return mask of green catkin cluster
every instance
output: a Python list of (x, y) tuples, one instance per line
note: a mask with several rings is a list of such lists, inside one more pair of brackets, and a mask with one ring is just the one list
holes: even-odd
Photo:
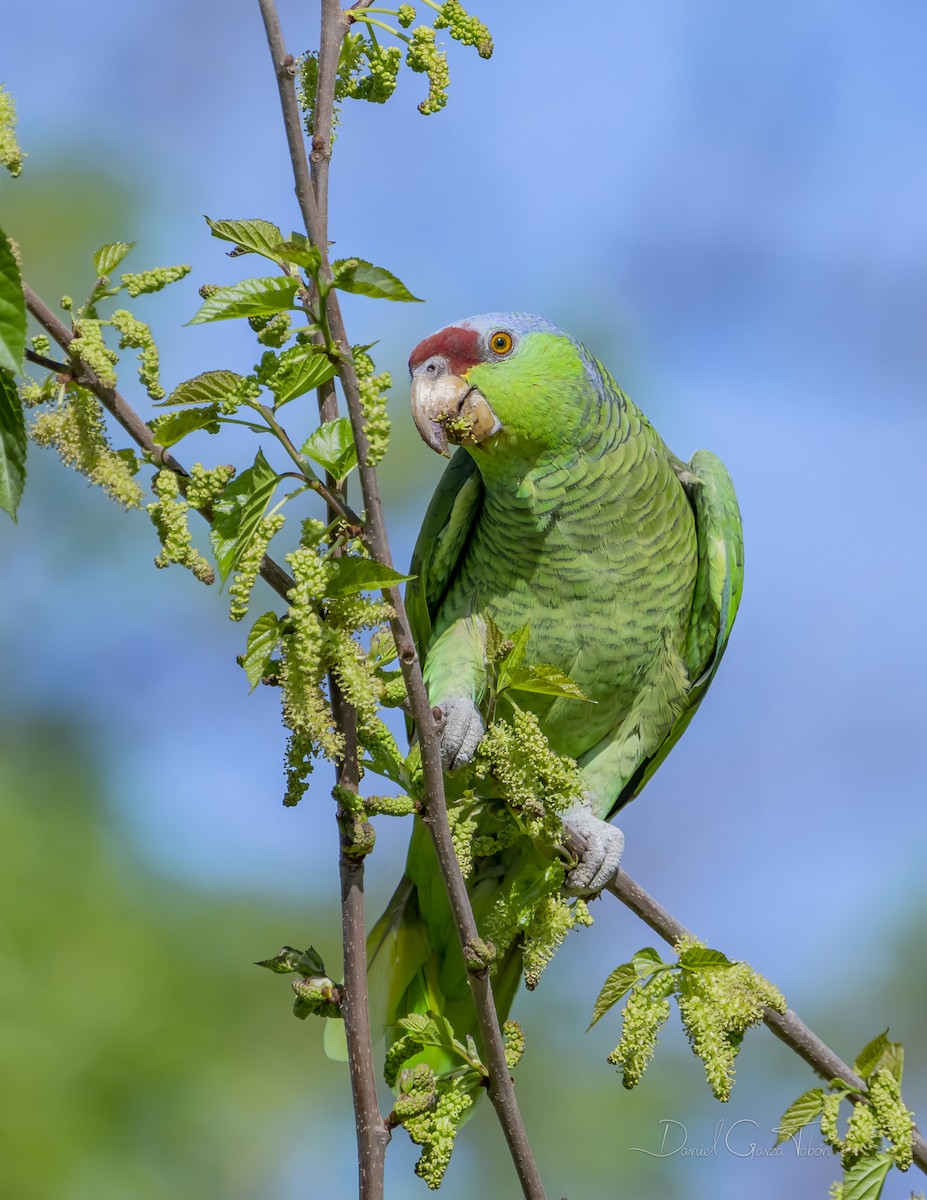
[(31, 438), (39, 445), (52, 446), (65, 464), (79, 471), (126, 509), (141, 507), (143, 496), (140, 486), (133, 477), (135, 465), (134, 456), (116, 454), (106, 436), (101, 405), (92, 393), (76, 385), (70, 385), (57, 408), (37, 413), (29, 431)]
[(291, 320), (289, 312), (280, 312), (270, 317), (254, 317), (248, 318), (249, 324), (256, 333), (258, 342), (263, 345), (275, 348), (283, 346), (290, 336), (291, 328)]
[(504, 1043), (506, 1064), (510, 1070), (515, 1068), (519, 1063), (524, 1053), (526, 1044), (524, 1032), (519, 1022), (511, 1019), (505, 1021), (502, 1028)]
[(393, 385), (389, 371), (376, 374), (372, 358), (363, 350), (354, 346), (352, 353), (358, 384), (360, 402), (365, 421), (364, 428), (368, 443), (368, 451), (365, 466), (374, 467), (383, 459), (387, 451), (391, 425), (387, 412), (386, 393)]
[(526, 930), (522, 954), (526, 987), (533, 991), (539, 983), (541, 974), (571, 930), (578, 926), (591, 926), (593, 920), (586, 904), (581, 899), (569, 900), (558, 893), (551, 893), (543, 897), (536, 906)]
[(849, 1118), (841, 1156), (841, 1162), (845, 1169), (863, 1157), (871, 1156), (880, 1150), (882, 1139), (882, 1131), (872, 1107), (862, 1101), (854, 1106)]
[(902, 1170), (907, 1170), (912, 1163), (914, 1118), (903, 1102), (899, 1083), (891, 1072), (883, 1068), (877, 1071), (868, 1081), (868, 1091), (872, 1109), (881, 1133), (889, 1140), (896, 1165)]
[(623, 1087), (631, 1089), (639, 1082), (654, 1053), (659, 1032), (669, 1015), (670, 1009), (668, 994), (672, 991), (673, 979), (665, 972), (661, 972), (646, 982), (637, 981), (630, 990), (624, 1007), (621, 1037), (617, 1046), (608, 1057), (608, 1062), (623, 1069)]
[(410, 28), (416, 18), (416, 11), (412, 4), (401, 4), (398, 9), (396, 14), (399, 25), (403, 28)]
[(18, 143), (15, 132), (17, 117), (15, 103), (10, 93), (0, 83), (0, 162), (14, 179), (21, 174), (25, 156)]
[(281, 658), (278, 677), (282, 692), (284, 723), (294, 735), (288, 750), (288, 798), (297, 785), (292, 772), (302, 769), (304, 782), (306, 770), (311, 768), (311, 755), (321, 752), (331, 759), (338, 759), (343, 752), (343, 736), (337, 731), (328, 701), (322, 689), (325, 666), (323, 651), (323, 627), (317, 606), (327, 589), (330, 572), (329, 563), (320, 557), (315, 547), (302, 546), (286, 556), (295, 580), (295, 586), (289, 591), (288, 630), (281, 643)]
[(583, 799), (581, 777), (575, 761), (552, 751), (534, 713), (515, 707), (511, 723), (504, 721), (492, 722), (479, 748), (478, 757), (499, 784), (506, 803), (517, 816), (525, 832), (530, 836), (549, 843), (557, 840), (561, 830), (559, 814)]
[(424, 1180), (430, 1189), (435, 1190), (439, 1188), (450, 1160), (455, 1138), (466, 1112), (473, 1105), (473, 1097), (464, 1080), (458, 1079), (437, 1079), (435, 1085), (436, 1099), (434, 1107), (406, 1119), (403, 1124), (412, 1141), (423, 1148), (414, 1172)]
[(166, 267), (160, 267), (139, 273), (129, 273), (121, 275), (121, 282), (126, 288), (130, 297), (135, 298), (143, 294), (153, 293), (159, 291), (168, 285), (185, 277), (191, 270), (190, 265), (177, 265)]
[(434, 1071), (424, 1063), (403, 1073), (399, 1093), (396, 1098), (393, 1110), (396, 1119), (401, 1123), (434, 1109), (437, 1099)]
[(117, 353), (106, 346), (103, 337), (101, 321), (90, 318), (79, 318), (74, 323), (74, 336), (68, 348), (69, 354), (91, 369), (105, 386), (114, 387), (117, 379), (114, 367), (118, 359)]
[(158, 533), (163, 548), (154, 560), (157, 567), (164, 568), (174, 563), (189, 569), (198, 580), (207, 584), (214, 583), (214, 571), (209, 563), (194, 546), (188, 524), (189, 505), (180, 495), (179, 478), (175, 472), (162, 468), (153, 481), (153, 489), (158, 497), (157, 501), (146, 506), (148, 513)]
[(32, 336), (30, 340), (33, 349), (36, 354), (47, 356), (50, 352), (51, 348), (49, 336), (43, 333), (39, 333)]
[(139, 364), (138, 373), (140, 381), (153, 401), (158, 401), (164, 398), (165, 392), (159, 381), (159, 355), (149, 326), (136, 318), (127, 310), (116, 310), (110, 319), (113, 326), (120, 334), (119, 348), (135, 348), (141, 350), (138, 356)]
[(207, 508), (213, 504), (235, 473), (235, 468), (230, 465), (220, 465), (210, 469), (205, 468), (201, 463), (194, 463), (187, 481), (186, 494), (187, 502), (193, 507), (200, 509)]
[[(677, 1000), (685, 1029), (693, 1050), (703, 1061), (708, 1081), (716, 1098), (723, 1101), (729, 1099), (734, 1073), (734, 1064), (742, 1036), (747, 1028), (760, 1022), (767, 1007), (782, 1012), (786, 1007), (784, 998), (779, 991), (746, 963), (738, 962), (726, 968), (683, 972), (678, 984)], [(682, 939), (675, 949), (680, 956), (688, 949), (703, 946), (696, 939)]]
[(239, 621), (247, 614), (252, 591), (258, 576), (261, 564), (270, 542), (283, 526), (285, 519), (282, 513), (276, 513), (265, 517), (260, 521), (247, 548), (238, 561), (235, 577), (229, 586), (230, 606), (230, 620)]
[(436, 45), (434, 29), (428, 26), (420, 25), (413, 29), (406, 56), (406, 64), (415, 72), (425, 74), (429, 81), (429, 95), (425, 100), (419, 103), (418, 108), (423, 115), (431, 115), (441, 110), (447, 102), (447, 92), (449, 84), (449, 73), (445, 53), (439, 50)]
[(365, 41), (363, 47), (368, 66), (368, 74), (353, 78), (350, 87), (346, 94), (352, 98), (375, 103), (385, 103), (392, 95), (395, 89), (402, 58), (401, 48), (397, 46), (380, 47), (379, 43)]
[(838, 1092), (826, 1093), (823, 1099), (820, 1121), (821, 1134), (825, 1144), (838, 1151), (842, 1150), (843, 1142), (838, 1130), (838, 1116), (841, 1103), (843, 1096)]
[(493, 41), (488, 27), (476, 17), (468, 15), (458, 0), (445, 0), (441, 7), (441, 11), (434, 23), (435, 29), (447, 28), (452, 38), (464, 45), (473, 46), (484, 59), (491, 58), (493, 51)]

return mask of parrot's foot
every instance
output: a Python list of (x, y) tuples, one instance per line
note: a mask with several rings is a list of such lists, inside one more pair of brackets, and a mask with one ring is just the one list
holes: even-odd
[(441, 734), (441, 747), (442, 761), (446, 770), (451, 771), (471, 761), (485, 733), (485, 728), (482, 717), (476, 705), (471, 699), (456, 697), (441, 703), (440, 709), (444, 717), (444, 724)]
[(563, 815), (563, 824), (572, 842), (581, 844), (577, 848), (581, 859), (567, 876), (566, 883), (569, 890), (584, 893), (598, 892), (608, 884), (617, 872), (624, 847), (624, 835), (619, 828), (596, 817), (587, 806), (583, 806)]

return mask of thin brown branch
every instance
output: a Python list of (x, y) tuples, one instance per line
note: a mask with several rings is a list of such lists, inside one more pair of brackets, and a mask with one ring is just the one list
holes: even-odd
[[(385, 1189), (385, 1150), (392, 1134), (379, 1109), (373, 1060), (367, 985), (363, 858), (355, 856), (343, 835), (339, 863), (345, 981), (342, 1004), (357, 1137), (360, 1200), (383, 1200)], [(286, 49), (273, 0), (259, 0), (271, 56), (274, 64), (298, 203), (309, 238), (325, 252), (327, 241), (327, 173), (322, 191), (310, 176), (303, 137), (303, 129), (294, 89), (295, 61)], [(338, 786), (356, 793), (359, 781), (358, 750), (355, 712), (345, 700), (335, 679), (328, 677), (336, 725), (344, 736), (345, 752), (336, 769)], [(350, 513), (356, 526), (362, 524), (346, 505), (344, 492), (329, 475), (324, 486), (329, 501), (329, 521)], [(338, 417), (337, 399), (331, 382), (318, 390), (320, 420), (324, 422)], [(322, 39), (326, 38), (326, 16), (323, 12)], [(344, 823), (345, 813), (339, 808), (339, 827)]]
[[(149, 455), (154, 462), (176, 473), (184, 490), (189, 475), (185, 468), (164, 448), (155, 443), (151, 429), (117, 390), (102, 382), (93, 370), (74, 359), (67, 369), (76, 383), (94, 393), (104, 407), (122, 427), (139, 447)], [(28, 311), (66, 353), (74, 339), (73, 330), (23, 281), (23, 288)], [(260, 566), (260, 576), (284, 599), (295, 583), (288, 573), (266, 554)], [(211, 512), (207, 509), (196, 509), (208, 521), (212, 520)]]
[[(822, 1078), (829, 1081), (838, 1077), (861, 1092), (865, 1091), (865, 1082), (790, 1009), (783, 1013), (767, 1008), (763, 1018), (765, 1024), (775, 1035), (801, 1058)], [(692, 937), (688, 930), (625, 872), (621, 870), (606, 888), (673, 947), (684, 937)], [(913, 1141), (913, 1160), (921, 1170), (927, 1174), (927, 1141), (915, 1129)]]

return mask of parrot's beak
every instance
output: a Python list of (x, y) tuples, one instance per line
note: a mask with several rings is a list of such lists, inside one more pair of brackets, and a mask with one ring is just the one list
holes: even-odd
[(449, 457), (448, 442), (459, 444), (465, 443), (478, 444), (501, 429), (501, 424), (483, 395), (462, 377), (447, 373), (436, 377), (420, 374), (413, 377), (411, 391), (411, 404), (414, 421), (423, 440), (436, 452)]

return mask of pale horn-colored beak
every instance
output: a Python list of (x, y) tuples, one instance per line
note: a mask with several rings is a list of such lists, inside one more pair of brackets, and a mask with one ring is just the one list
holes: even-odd
[(449, 457), (448, 442), (459, 444), (465, 443), (478, 444), (501, 429), (501, 425), (482, 393), (459, 376), (448, 374), (433, 377), (422, 374), (413, 376), (411, 391), (411, 404), (414, 421), (423, 440), (435, 451)]

